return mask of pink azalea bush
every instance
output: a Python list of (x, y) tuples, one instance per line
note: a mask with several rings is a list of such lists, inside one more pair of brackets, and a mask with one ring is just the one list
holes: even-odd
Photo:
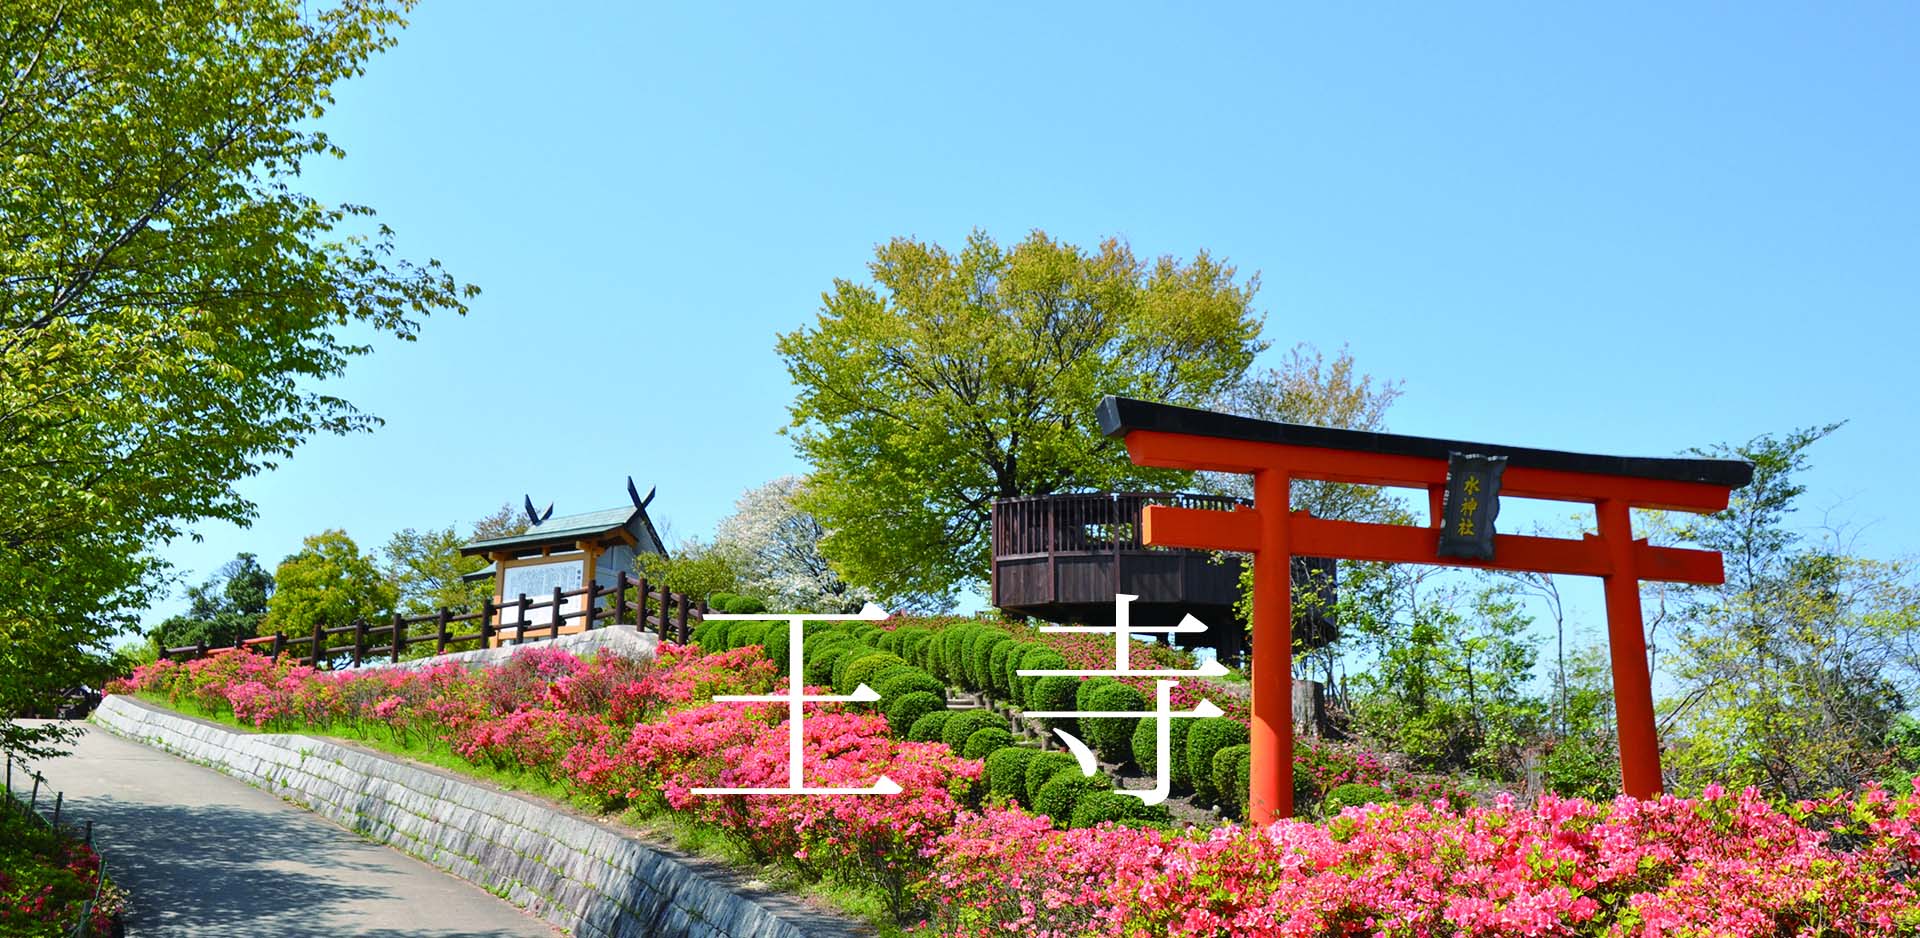
[(1529, 811), (1502, 797), (1492, 808), (1387, 805), (1351, 808), (1323, 825), (1283, 820), (1263, 830), (1229, 827), (1173, 833), (1112, 827), (1061, 832), (1019, 812), (991, 810), (966, 816), (935, 848), (942, 861), (923, 888), (935, 910), (932, 927), (942, 935), (1275, 936), (1895, 936), (1920, 931), (1920, 900), (1907, 880), (1920, 858), (1920, 783), (1897, 799), (1880, 790), (1777, 810), (1755, 791), (1599, 803), (1545, 796)]

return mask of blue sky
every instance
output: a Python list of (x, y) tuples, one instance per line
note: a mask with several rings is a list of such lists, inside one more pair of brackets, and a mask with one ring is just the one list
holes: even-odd
[(398, 528), (462, 524), (525, 492), (565, 513), (621, 504), (625, 476), (660, 488), (653, 512), (680, 536), (708, 534), (742, 489), (802, 468), (780, 430), (792, 392), (772, 347), (775, 335), (811, 322), (832, 279), (863, 277), (874, 244), (902, 234), (955, 245), (977, 226), (1006, 241), (1036, 228), (1082, 244), (1120, 236), (1141, 255), (1215, 253), (1260, 276), (1272, 357), (1298, 341), (1351, 350), (1364, 370), (1406, 383), (1390, 423), (1400, 432), (1606, 453), (1651, 455), (1845, 418), (1849, 426), (1815, 449), (1809, 506), (1867, 526), (1859, 546), (1879, 556), (1910, 554), (1920, 522), (1913, 494), (1920, 296), (1920, 14), (1911, 5), (1604, 5), (1578, 12), (1527, 5), (1407, 5), (1394, 9), (1084, 5), (567, 5), (568, 15), (529, 15), (527, 4), (426, 1), (393, 51), (345, 86), (322, 125), (350, 155), (309, 169), (310, 193), (374, 206), (410, 257), (436, 256), (485, 290), (467, 318), (430, 321), (417, 344), (386, 342), (329, 388), (388, 421), (376, 434), (314, 441), (278, 470), (241, 483), (261, 512), (251, 530), (216, 524), (162, 551), (195, 581), (242, 549), (273, 565), (310, 533), (340, 526), (371, 550)]

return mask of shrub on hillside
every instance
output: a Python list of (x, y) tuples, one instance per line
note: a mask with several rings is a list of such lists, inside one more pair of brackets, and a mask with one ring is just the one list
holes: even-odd
[(1006, 720), (989, 710), (977, 709), (960, 711), (947, 723), (942, 732), (942, 740), (957, 754), (962, 751), (967, 739), (976, 731), (990, 727), (1005, 728)]
[(888, 652), (878, 651), (857, 658), (843, 666), (834, 687), (835, 691), (840, 694), (851, 694), (862, 684), (868, 685), (870, 689), (874, 689), (875, 679), (880, 672), (888, 668), (906, 664), (901, 658)]
[(1382, 789), (1372, 786), (1356, 784), (1345, 784), (1337, 787), (1328, 794), (1321, 807), (1323, 813), (1330, 816), (1338, 814), (1347, 807), (1359, 807), (1369, 804), (1387, 804), (1392, 802), (1390, 795)]
[(895, 736), (906, 736), (922, 716), (945, 710), (945, 702), (943, 698), (927, 691), (915, 691), (903, 695), (892, 702), (885, 712), (890, 728)]
[[(1038, 644), (1030, 646), (1022, 657), (1018, 670), (1062, 670), (1071, 667), (1065, 657), (1055, 650)], [(1030, 676), (1019, 677), (1020, 688), (1015, 697), (1022, 706), (1029, 709), (1042, 709), (1033, 702), (1034, 689), (1039, 681), (1059, 679), (1064, 676), (1055, 675), (1046, 677)], [(1066, 677), (1068, 681), (1078, 682), (1080, 678)]]
[(1013, 640), (1008, 633), (999, 629), (982, 629), (968, 643), (966, 674), (969, 689), (990, 694), (992, 687), (992, 668), (991, 661), (993, 650), (999, 645)]
[(1026, 803), (1026, 772), (1032, 760), (1042, 754), (1040, 750), (1017, 746), (1008, 746), (992, 753), (985, 759), (985, 770), (989, 791), (993, 795), (1007, 797), (1018, 803)]
[(1077, 829), (1093, 827), (1104, 822), (1114, 822), (1135, 826), (1155, 826), (1170, 825), (1174, 822), (1170, 810), (1163, 804), (1147, 805), (1140, 798), (1114, 791), (1096, 791), (1083, 793), (1076, 802), (1067, 826)]
[(851, 636), (828, 634), (817, 638), (809, 636), (804, 647), (803, 677), (806, 683), (812, 685), (831, 686), (833, 666), (841, 653), (858, 645)]
[(908, 732), (908, 740), (914, 742), (942, 742), (945, 725), (956, 712), (943, 709), (929, 713), (921, 717), (912, 724)]
[[(1170, 790), (1178, 792), (1189, 790), (1191, 784), (1185, 756), (1187, 735), (1194, 721), (1189, 718), (1167, 720), (1169, 740), (1169, 770)], [(1158, 719), (1140, 719), (1131, 740), (1131, 749), (1134, 761), (1142, 773), (1150, 778), (1158, 778), (1157, 746)]]
[(945, 700), (945, 685), (920, 668), (906, 664), (898, 664), (881, 670), (868, 683), (881, 694), (883, 707), (891, 706), (891, 702), (908, 693), (922, 691), (934, 694)]
[[(869, 644), (862, 643), (848, 647), (835, 657), (828, 675), (828, 686), (834, 688), (837, 693), (849, 693), (852, 685), (845, 682), (846, 672), (856, 663), (871, 656), (888, 654)], [(888, 655), (889, 663), (901, 663), (896, 657)]]
[(1113, 787), (1110, 779), (1103, 775), (1083, 776), (1076, 773), (1057, 773), (1042, 786), (1035, 795), (1033, 810), (1054, 820), (1056, 826), (1064, 828), (1069, 825), (1076, 804), (1083, 796), (1093, 792), (1109, 791)]
[(1221, 796), (1214, 786), (1212, 769), (1214, 756), (1221, 748), (1249, 742), (1248, 726), (1227, 717), (1210, 717), (1194, 720), (1187, 739), (1187, 765), (1190, 779), (1197, 795), (1205, 802), (1217, 802)]
[(1247, 744), (1236, 744), (1223, 747), (1216, 751), (1212, 761), (1212, 785), (1218, 796), (1220, 805), (1232, 816), (1245, 818), (1248, 805), (1251, 746)]
[[(1079, 722), (1084, 740), (1108, 763), (1125, 764), (1132, 761), (1131, 740), (1136, 728), (1142, 721), (1138, 718), (1098, 717), (1082, 717)], [(1144, 695), (1133, 687), (1116, 682), (1102, 686), (1088, 696), (1089, 711), (1145, 712), (1147, 705)]]
[(1011, 640), (995, 644), (989, 653), (988, 676), (992, 695), (997, 699), (1008, 700), (1012, 697), (1008, 679), (1009, 675), (1007, 664), (1012, 653), (1019, 647), (1020, 643)]
[(1095, 709), (1092, 704), (1092, 695), (1105, 687), (1120, 685), (1118, 681), (1111, 677), (1094, 677), (1082, 680), (1076, 691), (1074, 708), (1081, 711)]
[(1045, 751), (1036, 755), (1028, 764), (1026, 772), (1023, 803), (1031, 807), (1034, 803), (1041, 787), (1055, 775), (1064, 772), (1070, 772), (1076, 775), (1080, 772), (1077, 761), (1071, 754), (1059, 751)]
[[(1084, 682), (1079, 678), (1058, 675), (1042, 678), (1030, 688), (1028, 697), (1029, 705), (1027, 709), (1040, 712), (1063, 712), (1076, 710), (1075, 700), (1079, 686)], [(1049, 728), (1074, 726), (1074, 717), (1048, 717), (1044, 722)]]
[(983, 760), (996, 750), (1014, 746), (1014, 737), (1010, 731), (1002, 727), (994, 726), (974, 731), (965, 741), (960, 752), (964, 758)]

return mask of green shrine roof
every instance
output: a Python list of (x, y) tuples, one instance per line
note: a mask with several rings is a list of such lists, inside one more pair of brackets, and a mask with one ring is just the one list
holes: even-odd
[(643, 509), (629, 505), (623, 507), (553, 518), (539, 524), (521, 534), (471, 542), (462, 548), (462, 553), (470, 555), (504, 549), (546, 545), (550, 543), (569, 542), (588, 537), (606, 534), (629, 526), (637, 516), (643, 516)]

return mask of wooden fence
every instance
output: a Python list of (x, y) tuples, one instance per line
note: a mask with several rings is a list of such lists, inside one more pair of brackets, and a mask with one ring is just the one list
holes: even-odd
[[(611, 625), (635, 625), (655, 632), (663, 639), (685, 644), (692, 626), (701, 623), (707, 611), (706, 603), (664, 588), (650, 589), (646, 578), (620, 573), (612, 589), (595, 582), (570, 591), (555, 588), (550, 596), (535, 600), (523, 593), (515, 600), (497, 603), (489, 597), (478, 611), (456, 614), (446, 607), (422, 617), (395, 615), (376, 626), (361, 620), (335, 628), (316, 623), (310, 635), (288, 636), (283, 633), (242, 640), (238, 646), (210, 648), (204, 644), (161, 649), (161, 657), (184, 661), (238, 648), (277, 656), (288, 654), (298, 663), (322, 667), (359, 666), (371, 660), (401, 661), (406, 648), (431, 644), (436, 655), (446, 653), (448, 646), (477, 641), (481, 649), (499, 643), (521, 644)], [(530, 624), (530, 614), (546, 609), (546, 623)], [(433, 624), (432, 633), (411, 635), (414, 626)], [(351, 644), (341, 642), (328, 652), (332, 638), (351, 635)], [(513, 612), (515, 622), (496, 625), (496, 619)], [(566, 605), (579, 598), (579, 608), (569, 611)], [(455, 628), (473, 628), (477, 631), (455, 633)]]
[[(38, 823), (51, 829), (56, 835), (83, 842), (88, 848), (93, 848), (93, 822), (90, 818), (82, 825), (73, 823), (70, 816), (63, 821), (64, 792), (52, 790), (41, 773), (23, 766), (21, 772), (25, 781), (32, 781), (30, 793), (22, 794), (25, 788), (15, 789), (15, 769), (12, 753), (5, 754), (4, 790), (0, 790), (0, 810), (20, 815), (26, 823)], [(106, 858), (97, 852), (98, 866), (95, 889), (91, 897), (81, 903), (76, 921), (70, 929), (60, 925), (62, 938), (87, 938), (99, 934), (91, 928), (92, 912), (99, 903), (102, 889), (107, 879)], [(51, 795), (50, 803), (41, 801), (43, 787)], [(51, 817), (43, 812), (43, 805), (51, 809)], [(116, 914), (116, 923), (112, 933), (120, 934)]]

